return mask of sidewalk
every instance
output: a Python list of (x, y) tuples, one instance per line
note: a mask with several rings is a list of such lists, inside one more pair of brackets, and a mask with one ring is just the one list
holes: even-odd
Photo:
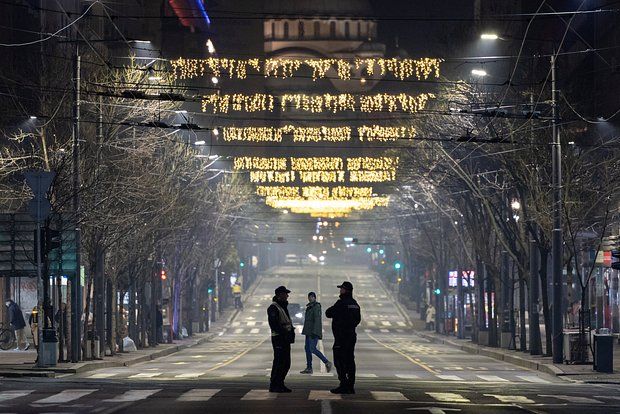
[(424, 324), (415, 310), (405, 308), (412, 321), (413, 328), (418, 335), (432, 342), (449, 345), (472, 354), (477, 354), (503, 361), (525, 368), (550, 374), (571, 382), (588, 383), (620, 384), (620, 346), (615, 345), (613, 358), (614, 366), (614, 373), (600, 373), (593, 370), (593, 365), (554, 364), (551, 357), (533, 356), (526, 352), (490, 347), (477, 344), (468, 339), (459, 339), (453, 336), (424, 331)]
[(36, 358), (36, 353), (33, 349), (26, 351), (0, 351), (0, 377), (54, 377), (60, 374), (75, 374), (105, 368), (129, 366), (172, 354), (184, 349), (201, 344), (220, 334), (238, 313), (236, 309), (224, 310), (218, 321), (212, 323), (209, 332), (196, 334), (189, 338), (175, 341), (171, 344), (160, 344), (153, 348), (148, 348), (126, 353), (119, 353), (111, 357), (105, 357), (101, 360), (84, 361), (76, 363), (60, 363), (55, 367), (41, 368), (33, 366)]

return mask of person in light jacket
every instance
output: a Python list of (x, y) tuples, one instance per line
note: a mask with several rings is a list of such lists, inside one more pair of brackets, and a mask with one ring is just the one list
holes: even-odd
[(331, 371), (332, 365), (321, 351), (317, 349), (318, 341), (322, 339), (322, 321), (321, 304), (317, 301), (315, 292), (309, 292), (308, 297), (308, 303), (306, 306), (304, 324), (302, 334), (305, 335), (306, 369), (300, 372), (303, 374), (313, 374), (312, 355), (314, 354), (326, 365), (326, 369), (328, 373)]
[(426, 310), (426, 329), (431, 331), (435, 330), (435, 318), (436, 314), (435, 307), (431, 304), (430, 303), (428, 307)]

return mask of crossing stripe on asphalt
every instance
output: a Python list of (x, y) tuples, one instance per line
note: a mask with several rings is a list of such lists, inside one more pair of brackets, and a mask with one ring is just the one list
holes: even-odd
[(162, 373), (160, 372), (151, 372), (147, 373), (140, 373), (129, 376), (129, 378), (137, 378), (135, 379), (144, 378), (151, 378), (156, 377), (162, 375)]
[(98, 379), (103, 379), (112, 377), (116, 375), (118, 375), (118, 373), (97, 373), (90, 376), (89, 377), (89, 378)]
[(57, 404), (64, 403), (76, 400), (82, 397), (90, 394), (96, 391), (96, 389), (67, 389), (69, 390), (64, 390), (59, 393), (53, 395), (43, 399), (35, 401), (34, 404)]
[(396, 377), (403, 379), (419, 379), (419, 376), (414, 374), (395, 374)]
[(102, 400), (105, 402), (119, 403), (126, 402), (132, 402), (139, 401), (145, 399), (154, 394), (162, 390), (160, 389), (149, 389), (145, 390), (130, 390), (120, 395), (113, 398)]
[(527, 376), (523, 375), (525, 376), (517, 376), (517, 378), (521, 379), (528, 382), (535, 383), (548, 383), (550, 382), (546, 380), (537, 376), (531, 375)]
[(381, 391), (371, 391), (371, 394), (375, 400), (382, 401), (408, 401), (408, 397), (407, 399), (403, 394), (399, 392)]
[(274, 393), (270, 393), (268, 390), (262, 389), (254, 389), (252, 390), (251, 390), (242, 397), (241, 400), (271, 400), (276, 398), (278, 394)]
[(453, 393), (430, 392), (426, 392), (427, 395), (440, 402), (459, 403), (468, 403), (471, 401), (459, 394)]
[(33, 392), (35, 391), (33, 390), (10, 390), (12, 391), (8, 391), (0, 392), (0, 402), (8, 401), (17, 398), (23, 397), (28, 395)]
[(196, 402), (208, 401), (211, 398), (218, 393), (222, 389), (192, 389), (182, 394), (182, 395), (177, 398), (177, 401)]
[(488, 394), (484, 394), (485, 396), (492, 397), (498, 400), (503, 403), (507, 403), (528, 404), (532, 404), (535, 402), (534, 401), (524, 396), (512, 395), (504, 395)]
[(443, 375), (437, 374), (436, 376), (441, 379), (451, 381), (463, 381), (464, 379), (456, 375)]
[(563, 395), (540, 395), (538, 396), (545, 397), (550, 397), (566, 401), (571, 403), (588, 404), (600, 404), (603, 402), (590, 398), (577, 396)]
[(338, 394), (333, 394), (329, 391), (323, 390), (311, 390), (308, 397), (308, 400), (340, 400), (342, 395)]
[(250, 333), (253, 334), (257, 334), (261, 331), (260, 330), (259, 328), (253, 328), (255, 329), (251, 329)]
[(195, 378), (200, 377), (200, 376), (205, 374), (205, 372), (188, 372), (190, 373), (185, 373), (177, 375), (176, 374), (175, 378), (185, 379), (183, 378)]
[(494, 375), (475, 375), (479, 378), (485, 381), (494, 382), (508, 382), (508, 380)]

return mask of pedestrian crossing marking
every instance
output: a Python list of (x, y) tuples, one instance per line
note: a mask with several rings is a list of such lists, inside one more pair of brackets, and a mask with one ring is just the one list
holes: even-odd
[(311, 390), (308, 397), (308, 400), (340, 400), (342, 395), (338, 394), (333, 394), (329, 391), (323, 390)]
[(2, 402), (22, 397), (26, 396), (35, 391), (33, 390), (9, 390), (11, 391), (6, 391), (0, 392), (0, 402)]
[(377, 378), (377, 375), (373, 373), (358, 373), (355, 375), (359, 378)]
[(540, 395), (538, 396), (545, 397), (550, 397), (566, 401), (571, 403), (588, 404), (600, 404), (603, 402), (590, 398), (577, 396), (563, 395)]
[(240, 326), (241, 323), (237, 321), (236, 321), (232, 323), (232, 327), (236, 327)]
[(479, 378), (485, 381), (494, 382), (508, 382), (508, 380), (494, 375), (475, 375)]
[(458, 376), (454, 375), (443, 375), (437, 374), (436, 376), (441, 379), (451, 381), (463, 381), (464, 379)]
[(251, 329), (250, 333), (253, 334), (257, 334), (261, 331), (260, 330), (259, 328), (253, 328), (255, 329)]
[(391, 322), (387, 321), (381, 321), (382, 325), (385, 326), (392, 326)]
[(395, 374), (396, 377), (403, 379), (419, 379), (419, 376), (414, 374)]
[(276, 398), (278, 394), (274, 393), (270, 393), (268, 390), (260, 389), (254, 389), (252, 390), (251, 390), (242, 397), (241, 400), (271, 400)]
[(382, 401), (408, 401), (408, 397), (407, 399), (403, 394), (399, 392), (381, 391), (371, 391), (371, 394), (375, 400)]
[(387, 329), (380, 329), (380, 332), (383, 333), (389, 333), (389, 330)]
[(69, 390), (64, 390), (59, 393), (53, 395), (48, 397), (34, 402), (36, 404), (58, 404), (73, 401), (90, 394), (97, 390), (94, 389), (67, 389)]
[(132, 402), (139, 401), (145, 399), (154, 394), (162, 390), (160, 389), (149, 389), (145, 390), (130, 390), (114, 398), (103, 400), (103, 402), (111, 402), (115, 403), (128, 402)]
[(397, 325), (403, 327), (407, 326), (405, 325), (407, 324), (401, 321), (397, 321)]
[(244, 330), (245, 329), (239, 328), (237, 329), (235, 329), (234, 334), (241, 334)]
[(485, 396), (492, 397), (498, 400), (503, 403), (529, 404), (533, 404), (535, 402), (534, 401), (524, 396), (512, 395), (504, 395), (488, 394), (484, 394)]
[(252, 326), (256, 326), (256, 321), (248, 321), (247, 324), (248, 327)]
[(191, 389), (183, 394), (177, 398), (177, 401), (196, 402), (200, 402), (207, 401), (215, 395), (221, 390), (219, 389)]
[(89, 378), (98, 379), (103, 379), (112, 377), (118, 375), (118, 373), (97, 373), (90, 376), (89, 377)]
[(162, 373), (160, 372), (153, 372), (151, 373), (140, 373), (133, 375), (129, 376), (129, 378), (137, 378), (135, 379), (144, 378), (151, 378), (156, 377), (162, 375)]
[(426, 392), (427, 395), (440, 402), (459, 403), (468, 403), (471, 401), (464, 397), (459, 394), (453, 393), (431, 392)]
[(192, 372), (188, 373), (185, 373), (177, 375), (174, 377), (177, 378), (181, 379), (188, 378), (195, 378), (200, 377), (200, 376), (205, 374), (205, 372)]
[(521, 379), (528, 382), (535, 383), (548, 383), (550, 382), (546, 380), (537, 376), (531, 375), (527, 376), (517, 376), (517, 378)]

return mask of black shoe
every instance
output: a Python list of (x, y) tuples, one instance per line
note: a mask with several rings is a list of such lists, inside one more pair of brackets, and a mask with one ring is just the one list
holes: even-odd
[(278, 393), (291, 393), (292, 391), (292, 390), (284, 386), (274, 386), (269, 388), (269, 392)]
[(349, 388), (348, 391), (349, 394), (355, 394), (355, 389), (353, 388)]
[(338, 387), (330, 390), (331, 393), (336, 394), (350, 394), (350, 393), (349, 389), (341, 386)]
[(287, 387), (284, 384), (281, 388), (283, 393), (290, 393), (293, 391)]

